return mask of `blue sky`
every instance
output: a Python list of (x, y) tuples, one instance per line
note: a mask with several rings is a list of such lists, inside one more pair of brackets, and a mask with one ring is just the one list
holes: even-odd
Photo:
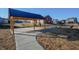
[[(13, 8), (15, 9), (27, 12), (39, 14), (44, 16), (49, 15), (52, 17), (52, 18), (61, 20), (64, 19), (71, 17), (77, 17), (79, 19), (79, 8)], [(8, 8), (0, 8), (0, 17), (2, 17), (7, 18), (8, 16)], [(78, 21), (79, 21), (79, 20), (78, 20)]]

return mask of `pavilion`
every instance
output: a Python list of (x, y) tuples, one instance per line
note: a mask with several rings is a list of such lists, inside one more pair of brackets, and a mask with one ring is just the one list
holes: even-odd
[(14, 24), (15, 22), (13, 21), (18, 20), (31, 20), (34, 25), (34, 30), (35, 28), (35, 24), (44, 24), (44, 17), (40, 15), (32, 13), (21, 11), (9, 8), (9, 14), (10, 26), (10, 30), (13, 35), (14, 33)]

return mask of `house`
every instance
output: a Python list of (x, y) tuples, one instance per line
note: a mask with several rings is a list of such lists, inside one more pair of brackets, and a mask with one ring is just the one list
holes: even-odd
[(8, 24), (8, 20), (9, 19), (5, 18), (0, 17), (0, 24)]
[(58, 19), (53, 19), (53, 24), (58, 24), (59, 20), (58, 22)]
[(67, 20), (61, 20), (60, 22), (63, 24), (65, 24), (65, 21)]
[(72, 18), (68, 18), (64, 20), (59, 21), (61, 22), (61, 24), (67, 25), (71, 25), (78, 24), (77, 18), (75, 17), (70, 17)]
[(53, 22), (52, 18), (48, 15), (46, 16), (45, 17), (45, 23), (49, 24), (53, 24)]
[(65, 22), (67, 24), (71, 24), (78, 23), (77, 18), (75, 17), (70, 17), (72, 18), (68, 18)]
[(2, 18), (0, 16), (0, 24), (2, 24)]
[(69, 19), (65, 20), (65, 25), (70, 25), (68, 26), (74, 27), (78, 26), (78, 22), (76, 17), (70, 17), (72, 18), (67, 18)]
[(79, 25), (76, 17), (70, 17), (72, 18), (68, 18), (64, 20), (59, 21), (61, 22), (61, 24), (69, 26), (72, 28), (74, 28), (79, 29)]

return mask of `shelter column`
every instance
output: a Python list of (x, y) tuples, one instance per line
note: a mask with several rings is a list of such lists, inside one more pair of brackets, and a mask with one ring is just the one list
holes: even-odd
[(14, 21), (13, 16), (10, 16), (10, 30), (11, 34), (14, 34)]
[(35, 18), (34, 20), (34, 31), (35, 29)]

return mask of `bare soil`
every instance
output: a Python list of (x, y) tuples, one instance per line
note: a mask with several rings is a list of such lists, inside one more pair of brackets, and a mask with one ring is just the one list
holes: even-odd
[(16, 48), (15, 37), (11, 34), (9, 30), (5, 29), (0, 29), (0, 50), (15, 50)]
[[(76, 40), (74, 37), (76, 36), (69, 35), (71, 36), (64, 35), (60, 35), (49, 33), (44, 33), (37, 35), (37, 41), (40, 45), (44, 47), (44, 49), (49, 50), (79, 50), (79, 38), (77, 36)], [(77, 34), (78, 34), (78, 33), (77, 32)]]

